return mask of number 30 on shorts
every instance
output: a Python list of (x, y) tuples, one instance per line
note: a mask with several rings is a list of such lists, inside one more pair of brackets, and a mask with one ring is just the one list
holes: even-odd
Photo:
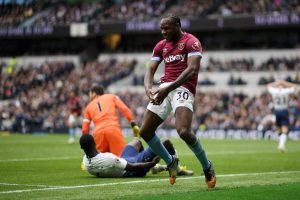
[(178, 92), (177, 93), (178, 97), (177, 100), (184, 99), (184, 100), (188, 100), (189, 96), (190, 95), (186, 92), (184, 91), (180, 91)]

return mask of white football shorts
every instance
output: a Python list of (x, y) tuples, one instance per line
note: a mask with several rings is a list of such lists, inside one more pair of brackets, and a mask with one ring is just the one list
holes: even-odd
[(77, 126), (81, 125), (82, 121), (82, 117), (80, 116), (75, 116), (74, 114), (70, 114), (68, 120), (69, 127), (70, 126)]
[[(147, 109), (158, 115), (161, 119), (165, 120), (169, 115), (171, 112), (171, 110), (174, 114), (176, 110), (178, 107), (185, 107), (189, 109), (193, 112), (194, 98), (193, 94), (187, 89), (183, 87), (178, 87), (178, 88), (170, 92), (168, 95), (160, 105), (155, 105), (151, 103), (148, 104)], [(172, 83), (162, 83), (159, 87), (161, 88), (166, 86)]]

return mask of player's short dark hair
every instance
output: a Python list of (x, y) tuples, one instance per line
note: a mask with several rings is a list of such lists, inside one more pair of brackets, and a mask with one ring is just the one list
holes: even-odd
[(94, 92), (98, 95), (103, 95), (104, 93), (104, 88), (100, 85), (95, 84), (95, 85), (92, 86), (90, 90), (90, 92)]
[(94, 150), (95, 146), (95, 142), (93, 136), (89, 134), (83, 134), (80, 138), (79, 144), (80, 142), (81, 150), (82, 148), (87, 156), (91, 155)]
[(180, 28), (181, 26), (181, 22), (180, 17), (179, 17), (176, 15), (172, 13), (169, 13), (164, 16), (163, 17), (163, 18), (167, 18), (171, 20), (174, 24), (178, 24)]

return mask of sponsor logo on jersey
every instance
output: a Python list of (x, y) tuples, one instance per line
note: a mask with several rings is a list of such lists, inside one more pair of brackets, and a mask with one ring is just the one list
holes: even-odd
[(179, 54), (177, 55), (171, 55), (167, 57), (164, 58), (164, 62), (166, 63), (170, 63), (176, 61), (184, 61), (185, 57), (185, 55)]
[(178, 50), (183, 50), (184, 48), (184, 43), (178, 43)]

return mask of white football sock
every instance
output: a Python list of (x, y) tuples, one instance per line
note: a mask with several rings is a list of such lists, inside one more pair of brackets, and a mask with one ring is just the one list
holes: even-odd
[(287, 138), (287, 134), (282, 133), (279, 138), (279, 143), (278, 148), (283, 149), (285, 149), (285, 145)]

